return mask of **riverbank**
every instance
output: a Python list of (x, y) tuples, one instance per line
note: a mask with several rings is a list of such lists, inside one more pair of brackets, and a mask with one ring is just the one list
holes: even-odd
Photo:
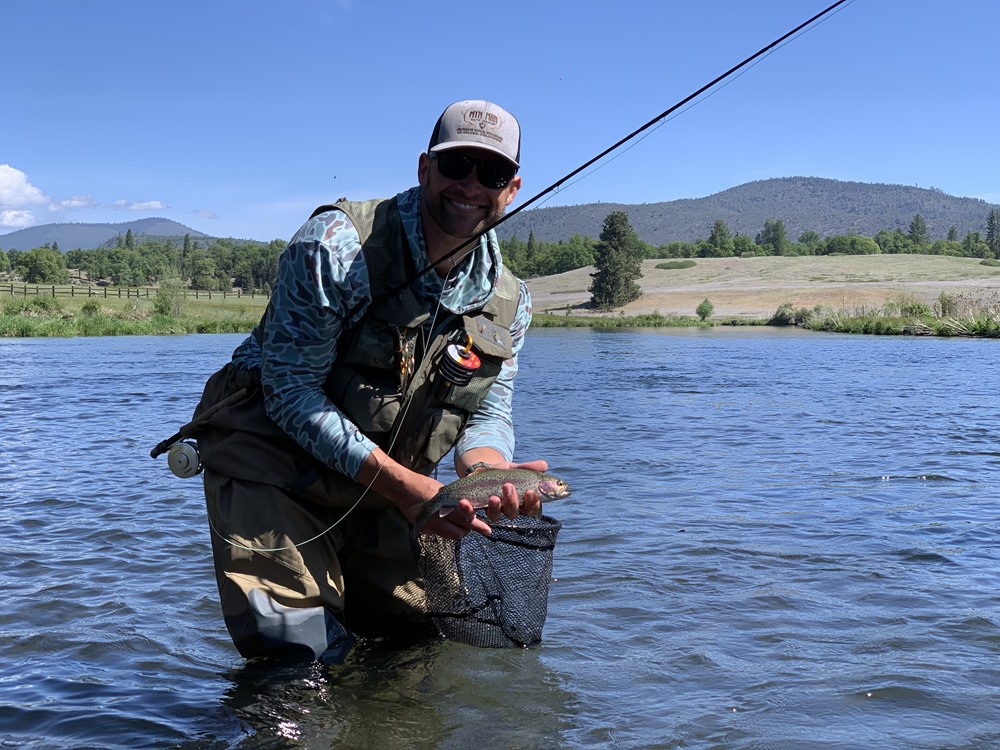
[(156, 313), (155, 299), (108, 299), (52, 297), (36, 295), (21, 297), (0, 296), (0, 338), (148, 335), (172, 335), (196, 333), (245, 333), (250, 331), (259, 320), (266, 306), (266, 298), (222, 301), (188, 301), (167, 315)]
[[(979, 259), (920, 255), (872, 255), (868, 256), (820, 256), (693, 259), (696, 264), (688, 268), (656, 269), (663, 260), (648, 260), (643, 262), (643, 276), (639, 281), (643, 296), (611, 314), (633, 316), (657, 313), (665, 315), (695, 316), (695, 308), (706, 298), (714, 305), (713, 318), (768, 318), (784, 303), (797, 308), (829, 307), (851, 314), (881, 307), (903, 294), (932, 307), (942, 293), (986, 304), (1000, 300), (1000, 267), (983, 265)], [(592, 267), (527, 281), (536, 313), (595, 315), (587, 307)]]
[[(529, 281), (537, 327), (646, 328), (710, 325), (799, 325), (816, 330), (878, 334), (1000, 337), (1000, 268), (982, 264), (975, 259), (934, 256), (825, 256), (698, 259), (688, 268), (655, 268), (664, 261), (645, 261), (640, 285), (644, 293), (638, 300), (612, 312), (599, 313), (588, 308), (591, 267)], [(260, 318), (266, 304), (265, 297), (175, 301), (169, 315), (158, 313), (157, 299), (53, 297), (37, 294), (30, 296), (0, 296), (0, 337), (52, 337), (249, 332)], [(705, 322), (694, 311), (707, 298), (714, 309)]]
[[(601, 313), (588, 308), (591, 267), (527, 281), (535, 311), (534, 325), (546, 327), (668, 327), (702, 325), (798, 325), (815, 330), (872, 334), (1000, 337), (1000, 268), (969, 258), (909, 255), (877, 255), (695, 259), (689, 267), (658, 268), (664, 260), (644, 261), (641, 298), (619, 309)], [(701, 321), (694, 311), (707, 299), (713, 310), (707, 321)]]

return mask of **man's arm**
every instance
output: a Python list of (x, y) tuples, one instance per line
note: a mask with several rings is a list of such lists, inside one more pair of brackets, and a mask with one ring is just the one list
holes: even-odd
[(272, 296), (272, 309), (263, 332), (261, 380), (267, 414), (301, 446), (320, 461), (348, 476), (354, 476), (374, 445), (345, 414), (330, 401), (322, 388), (336, 357), (338, 340), (358, 310), (363, 309), (370, 299), (368, 276), (357, 232), (343, 211), (329, 211), (306, 222), (279, 257), (278, 277)]

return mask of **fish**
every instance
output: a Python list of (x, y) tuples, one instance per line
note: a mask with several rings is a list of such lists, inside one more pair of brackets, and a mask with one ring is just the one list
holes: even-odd
[(568, 483), (551, 474), (527, 469), (482, 469), (443, 486), (431, 500), (426, 502), (414, 521), (414, 535), (422, 533), (424, 527), (435, 515), (444, 516), (453, 510), (462, 499), (468, 499), (476, 509), (487, 507), (490, 497), (501, 497), (502, 486), (507, 483), (513, 484), (520, 499), (527, 491), (534, 490), (542, 500), (555, 500), (565, 498), (572, 493)]

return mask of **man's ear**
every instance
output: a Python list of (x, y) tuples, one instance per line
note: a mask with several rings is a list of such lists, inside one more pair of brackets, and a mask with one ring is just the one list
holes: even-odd
[(521, 178), (519, 175), (515, 175), (508, 186), (508, 194), (506, 198), (505, 206), (509, 206), (513, 201), (521, 186)]
[(418, 183), (422, 188), (426, 186), (429, 175), (430, 165), (430, 156), (426, 153), (421, 153), (418, 162)]

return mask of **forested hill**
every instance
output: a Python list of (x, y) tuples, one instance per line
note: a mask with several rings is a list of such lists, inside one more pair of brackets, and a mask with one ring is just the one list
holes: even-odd
[(949, 196), (939, 190), (888, 184), (873, 184), (808, 177), (788, 177), (751, 182), (706, 197), (636, 205), (601, 203), (528, 209), (501, 226), (497, 231), (502, 240), (513, 236), (525, 241), (532, 231), (537, 240), (551, 242), (568, 239), (575, 234), (598, 239), (605, 218), (613, 211), (624, 211), (641, 239), (655, 246), (675, 241), (691, 242), (708, 237), (716, 220), (723, 219), (732, 232), (754, 237), (770, 218), (784, 221), (789, 239), (795, 240), (803, 231), (813, 231), (822, 236), (857, 234), (872, 237), (882, 230), (906, 229), (917, 213), (926, 221), (929, 239), (944, 239), (953, 225), (961, 238), (970, 232), (985, 232), (987, 217), (994, 206), (979, 199)]
[[(930, 240), (944, 239), (953, 226), (960, 238), (971, 232), (985, 233), (989, 210), (997, 207), (979, 199), (954, 197), (937, 190), (898, 185), (861, 183), (809, 177), (789, 177), (750, 182), (706, 197), (636, 205), (607, 203), (535, 208), (523, 211), (498, 229), (501, 239), (517, 238), (525, 241), (532, 232), (538, 241), (557, 242), (577, 235), (598, 239), (605, 218), (613, 211), (626, 211), (631, 225), (642, 240), (655, 246), (675, 241), (693, 242), (708, 237), (716, 220), (724, 220), (730, 231), (754, 238), (770, 218), (783, 221), (788, 238), (794, 241), (805, 231), (813, 231), (824, 237), (854, 233), (871, 237), (883, 230), (906, 229), (917, 213), (922, 214)], [(180, 238), (187, 234), (194, 240), (213, 239), (182, 224), (162, 218), (150, 218), (115, 224), (88, 224), (70, 223), (41, 225), (0, 235), (0, 249), (28, 250), (46, 245), (56, 245), (62, 250), (97, 248), (111, 243), (131, 230), (135, 238)]]
[(94, 249), (113, 241), (120, 235), (123, 239), (130, 230), (135, 238), (152, 237), (183, 237), (186, 233), (193, 239), (204, 239), (208, 236), (177, 222), (163, 218), (147, 218), (121, 223), (54, 223), (31, 227), (0, 235), (0, 249), (29, 250), (47, 245), (57, 246), (64, 251), (75, 249)]

